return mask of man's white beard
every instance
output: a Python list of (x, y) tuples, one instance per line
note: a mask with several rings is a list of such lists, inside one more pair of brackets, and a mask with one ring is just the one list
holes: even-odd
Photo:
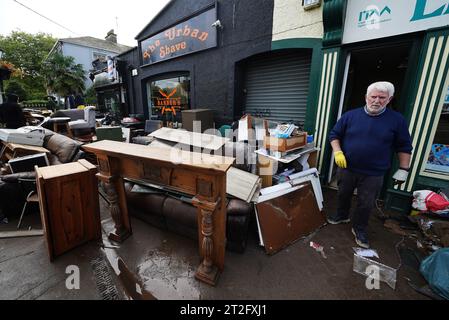
[(386, 106), (385, 106), (380, 109), (373, 109), (367, 106), (366, 109), (369, 114), (374, 116), (377, 115), (381, 114), (386, 108)]

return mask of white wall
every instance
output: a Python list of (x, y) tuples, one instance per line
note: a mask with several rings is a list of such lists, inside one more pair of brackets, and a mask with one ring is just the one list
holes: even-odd
[(322, 9), (323, 3), (320, 7), (305, 11), (302, 6), (302, 0), (274, 0), (273, 27), (273, 34), (272, 41), (294, 38), (323, 38), (323, 28)]
[(115, 56), (118, 54), (100, 49), (96, 49), (77, 45), (68, 43), (64, 43), (63, 48), (63, 56), (70, 56), (74, 57), (76, 64), (82, 64), (85, 72), (86, 78), (87, 78), (85, 82), (86, 89), (90, 87), (93, 83), (89, 78), (89, 70), (92, 69), (93, 54), (94, 52), (103, 53), (111, 56)]

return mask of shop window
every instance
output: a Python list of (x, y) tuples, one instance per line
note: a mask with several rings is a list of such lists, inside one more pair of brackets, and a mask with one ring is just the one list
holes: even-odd
[(190, 88), (190, 77), (187, 75), (182, 75), (163, 79), (151, 80), (147, 83), (148, 100), (149, 114), (151, 118), (164, 121), (167, 126), (177, 125), (177, 123), (181, 122), (181, 110), (190, 109), (190, 98), (189, 94)]
[(449, 174), (449, 86), (447, 90), (439, 120), (435, 135), (428, 158), (426, 166), (426, 171), (438, 172), (439, 173)]
[(304, 10), (309, 10), (320, 6), (321, 4), (321, 0), (302, 0), (303, 4)]
[(120, 107), (120, 104), (119, 93), (115, 91), (110, 91), (112, 92), (105, 92), (104, 95), (104, 109), (100, 110), (101, 111), (107, 112), (120, 115), (123, 113)]

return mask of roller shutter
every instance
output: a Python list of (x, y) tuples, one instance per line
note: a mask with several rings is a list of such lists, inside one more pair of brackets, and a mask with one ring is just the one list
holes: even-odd
[(271, 120), (283, 122), (288, 121), (293, 121), (304, 124), (306, 113), (311, 63), (311, 55), (307, 52), (298, 51), (294, 52), (284, 52), (274, 55), (251, 60), (247, 65), (245, 77), (245, 112), (252, 115), (261, 116)]

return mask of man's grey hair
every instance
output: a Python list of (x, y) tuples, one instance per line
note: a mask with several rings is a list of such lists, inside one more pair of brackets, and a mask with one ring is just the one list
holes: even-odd
[(395, 89), (393, 84), (389, 82), (383, 81), (379, 82), (376, 82), (371, 84), (367, 89), (366, 95), (370, 95), (368, 94), (373, 90), (377, 90), (383, 92), (387, 92), (390, 98), (391, 97), (394, 95)]

